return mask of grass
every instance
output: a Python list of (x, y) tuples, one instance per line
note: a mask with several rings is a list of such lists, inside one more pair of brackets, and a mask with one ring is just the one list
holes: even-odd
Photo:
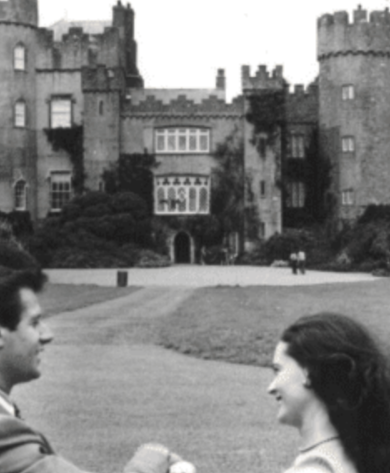
[[(326, 310), (346, 313), (364, 322), (386, 342), (390, 336), (389, 279), (374, 282), (295, 287), (221, 287), (197, 290), (172, 313), (165, 314), (151, 310), (147, 317), (136, 311), (135, 296), (131, 304), (107, 311), (106, 306), (97, 306), (89, 310), (52, 317), (57, 313), (125, 295), (138, 288), (100, 288), (89, 286), (51, 286), (43, 296), (43, 304), (48, 310), (56, 339), (43, 358), (44, 377), (37, 382), (18, 388), (16, 398), (29, 422), (45, 433), (59, 451), (67, 458), (89, 471), (119, 471), (140, 443), (153, 440), (164, 443), (197, 465), (199, 473), (236, 473), (241, 470), (275, 473), (285, 470), (294, 457), (297, 445), (297, 436), (294, 430), (278, 426), (275, 421), (275, 403), (265, 392), (272, 377), (270, 370), (260, 369), (256, 365), (267, 365), (280, 331), (300, 315)], [(156, 343), (172, 349), (165, 351)], [(191, 355), (182, 356), (175, 351)]]
[(366, 324), (386, 344), (390, 338), (390, 311), (388, 302), (389, 292), (389, 279), (384, 279), (375, 282), (347, 284), (335, 284), (312, 286), (278, 287), (222, 287), (201, 289), (195, 292), (189, 300), (161, 323), (159, 337), (159, 342), (166, 348), (173, 349), (185, 354), (207, 359), (213, 359), (236, 363), (264, 366), (269, 366), (275, 342), (284, 328), (301, 315), (325, 311), (337, 312), (352, 316)]
[(53, 284), (48, 283), (40, 298), (42, 304), (45, 316), (55, 315), (59, 313), (77, 310), (91, 305), (125, 296), (137, 291), (139, 287), (102, 287), (94, 285), (75, 285)]

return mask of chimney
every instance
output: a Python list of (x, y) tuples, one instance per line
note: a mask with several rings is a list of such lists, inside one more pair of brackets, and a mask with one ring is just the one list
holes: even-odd
[(216, 88), (221, 90), (225, 90), (226, 86), (226, 82), (225, 73), (224, 69), (218, 69), (216, 81)]

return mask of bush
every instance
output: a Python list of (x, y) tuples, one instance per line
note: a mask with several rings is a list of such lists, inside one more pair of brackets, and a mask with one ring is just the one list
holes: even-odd
[[(76, 197), (66, 205), (60, 215), (52, 216), (45, 219), (29, 242), (29, 249), (44, 267), (69, 268), (126, 267), (133, 266), (139, 259), (140, 248), (151, 245), (151, 227), (145, 202), (138, 196), (130, 192), (112, 195), (99, 192), (90, 192), (84, 195)], [(167, 264), (156, 260), (153, 264), (158, 265)], [(146, 260), (145, 265), (149, 264)]]
[(0, 240), (0, 266), (17, 270), (24, 269), (35, 269), (39, 267), (38, 261), (13, 241)]
[(169, 258), (166, 256), (158, 254), (151, 250), (141, 250), (138, 261), (135, 266), (139, 268), (156, 268), (167, 267), (171, 265)]

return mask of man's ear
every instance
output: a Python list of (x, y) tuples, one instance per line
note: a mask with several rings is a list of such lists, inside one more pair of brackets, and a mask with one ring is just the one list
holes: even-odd
[(4, 344), (4, 340), (5, 330), (6, 330), (5, 328), (0, 326), (0, 349), (3, 348)]

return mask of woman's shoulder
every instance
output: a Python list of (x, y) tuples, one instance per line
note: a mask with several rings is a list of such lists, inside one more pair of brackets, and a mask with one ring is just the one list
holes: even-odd
[(357, 473), (357, 471), (351, 460), (346, 455), (340, 441), (336, 441), (320, 445), (312, 450), (302, 453), (297, 457), (293, 465), (286, 473)]

